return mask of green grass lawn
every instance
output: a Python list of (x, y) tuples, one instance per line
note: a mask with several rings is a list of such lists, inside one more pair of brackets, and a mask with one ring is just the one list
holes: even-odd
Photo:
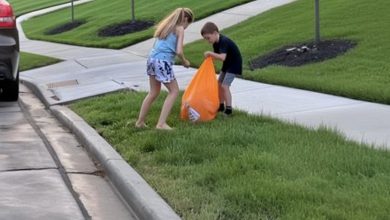
[[(219, 117), (215, 120), (207, 123), (194, 124), (179, 120), (179, 99), (174, 107), (168, 123), (177, 129), (170, 132), (159, 131), (152, 128), (144, 129), (136, 129), (134, 125), (143, 98), (146, 93), (120, 92), (71, 104), (72, 109), (79, 114), (103, 136), (162, 196), (185, 219), (240, 219), (362, 219), (387, 219), (390, 214), (390, 155), (388, 151), (375, 150), (367, 146), (348, 141), (340, 135), (326, 129), (310, 130), (266, 117), (254, 116), (239, 112), (235, 112), (232, 118)], [(151, 128), (156, 123), (165, 93), (152, 108), (147, 122)]]
[[(244, 78), (262, 82), (304, 89), (386, 104), (390, 104), (390, 89), (388, 85), (390, 81), (390, 64), (387, 58), (390, 54), (390, 44), (388, 40), (390, 30), (385, 28), (390, 17), (390, 5), (387, 0), (379, 0), (374, 3), (362, 0), (331, 0), (321, 3), (320, 7), (321, 19), (321, 33), (322, 39), (349, 39), (357, 43), (356, 47), (342, 56), (319, 63), (312, 64), (301, 67), (290, 67), (272, 66), (262, 69), (253, 71), (249, 69), (249, 61), (254, 58), (263, 55), (283, 46), (312, 40), (314, 36), (314, 1), (299, 1), (262, 14), (222, 32), (236, 41), (242, 52), (244, 59)], [(24, 23), (24, 29), (31, 38), (88, 46), (120, 48), (150, 37), (152, 33), (152, 29), (120, 37), (104, 38), (96, 36), (97, 31), (107, 25), (122, 22), (131, 18), (130, 2), (122, 0), (108, 3), (102, 0), (96, 0), (92, 3), (76, 7), (76, 18), (88, 22), (73, 31), (58, 35), (45, 36), (43, 32), (70, 20), (70, 10), (68, 9), (32, 19)], [(172, 9), (180, 5), (187, 6), (193, 8), (197, 18), (206, 16), (216, 11), (244, 1), (226, 1), (222, 4), (216, 4), (212, 1), (205, 1), (201, 3), (187, 0), (156, 3), (144, 0), (136, 3), (136, 18), (144, 20), (152, 20), (157, 21)], [(186, 54), (195, 66), (199, 65), (202, 59), (203, 51), (209, 50), (211, 46), (202, 41), (186, 46)]]
[[(388, 151), (375, 150), (368, 146), (349, 141), (340, 135), (326, 129), (310, 130), (266, 117), (249, 115), (238, 111), (230, 118), (219, 117), (210, 123), (193, 124), (179, 120), (179, 98), (169, 119), (169, 124), (177, 128), (171, 132), (164, 132), (153, 129), (135, 129), (134, 125), (144, 93), (120, 92), (77, 102), (71, 105), (72, 109), (79, 114), (99, 132), (168, 202), (184, 219), (380, 219), (387, 219), (390, 214), (390, 155)], [(275, 66), (251, 72), (247, 64), (250, 59), (278, 48), (282, 45), (306, 41), (313, 39), (313, 1), (301, 1), (273, 10), (234, 27), (223, 31), (238, 43), (243, 53), (245, 64), (244, 77), (253, 80), (302, 88), (389, 104), (389, 65), (386, 58), (389, 54), (388, 31), (387, 26), (389, 4), (384, 0), (373, 2), (359, 0), (335, 0), (321, 1), (322, 36), (326, 39), (341, 38), (354, 40), (359, 45), (344, 56), (321, 63), (295, 68), (279, 67)], [(108, 1), (97, 0), (93, 2), (76, 8), (76, 18), (87, 20), (86, 24), (71, 32), (50, 37), (41, 35), (45, 30), (70, 20), (70, 9), (33, 19), (24, 24), (25, 30), (35, 38), (91, 46), (119, 48), (151, 36), (152, 30), (114, 38), (97, 38), (96, 31), (106, 25), (121, 22), (131, 16), (129, 2), (124, 0)], [(144, 0), (137, 3), (137, 18), (158, 20), (168, 12), (183, 2), (194, 10), (197, 17), (207, 15), (221, 9), (214, 8), (237, 1), (225, 1), (217, 5), (212, 1), (173, 1), (158, 3)], [(186, 47), (186, 54), (195, 64), (201, 62), (203, 51), (211, 48), (204, 41)], [(160, 97), (151, 110), (148, 123), (152, 128), (156, 122), (164, 97)], [(38, 58), (22, 53), (21, 68), (30, 68)]]
[(26, 13), (31, 12), (35, 10), (40, 9), (51, 6), (69, 2), (69, 0), (8, 0), (9, 3), (12, 4), (13, 8), (14, 9), (17, 16), (19, 16)]
[(45, 66), (60, 62), (61, 60), (45, 56), (34, 54), (23, 52), (21, 52), (20, 61), (20, 71), (23, 71), (31, 69)]
[[(272, 66), (262, 69), (251, 71), (248, 64), (251, 59), (264, 55), (283, 46), (303, 42), (312, 41), (314, 37), (314, 1), (301, 0), (262, 14), (238, 25), (222, 31), (222, 33), (232, 38), (240, 47), (244, 60), (244, 78), (261, 82), (299, 88), (375, 102), (390, 104), (390, 64), (389, 60), (390, 54), (390, 31), (388, 23), (390, 19), (390, 2), (386, 0), (371, 1), (361, 0), (333, 0), (321, 1), (320, 7), (322, 39), (349, 39), (357, 43), (356, 47), (342, 56), (319, 63), (312, 64), (301, 67), (292, 67)], [(196, 66), (201, 64), (203, 51), (212, 49), (204, 40), (186, 46), (185, 52), (191, 62)]]
[[(94, 47), (98, 47), (121, 48), (152, 37), (153, 31), (152, 27), (144, 31), (117, 37), (99, 37), (97, 34), (99, 30), (107, 26), (131, 20), (131, 1), (125, 0), (106, 1), (104, 0), (96, 0), (90, 3), (75, 7), (75, 19), (86, 21), (86, 23), (71, 31), (56, 35), (45, 35), (44, 33), (49, 30), (65, 23), (70, 22), (71, 17), (70, 9), (66, 9), (42, 16), (34, 18), (23, 23), (23, 27), (28, 37), (34, 39), (43, 40)], [(187, 0), (161, 1), (137, 0), (135, 3), (135, 11), (136, 19), (141, 20), (149, 20), (157, 22), (177, 7), (190, 7), (194, 12), (196, 20), (233, 6), (250, 1), (251, 0), (226, 0), (222, 1), (218, 0), (199, 1)]]
[[(14, 12), (17, 16), (33, 11), (47, 7), (63, 3), (70, 2), (66, 0), (38, 0), (40, 1), (34, 0), (7, 0), (13, 6)], [(53, 58), (25, 52), (20, 52), (20, 71), (23, 71), (44, 66), (60, 62), (60, 60)]]

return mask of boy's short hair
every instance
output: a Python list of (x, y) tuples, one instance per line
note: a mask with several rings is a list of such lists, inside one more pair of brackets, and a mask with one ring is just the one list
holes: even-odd
[(215, 23), (211, 22), (206, 22), (208, 23), (205, 23), (201, 30), (201, 35), (203, 36), (205, 34), (211, 34), (215, 32), (218, 32), (219, 34), (219, 30)]

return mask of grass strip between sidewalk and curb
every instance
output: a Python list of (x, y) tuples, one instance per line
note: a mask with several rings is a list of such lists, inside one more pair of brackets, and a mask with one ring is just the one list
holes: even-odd
[(119, 92), (112, 94), (81, 101), (70, 105), (71, 109), (82, 117), (119, 152), (122, 157), (143, 176), (183, 219), (380, 219), (390, 215), (390, 192), (388, 184), (390, 180), (390, 153), (385, 150), (379, 150), (347, 140), (342, 136), (327, 128), (311, 130), (296, 125), (283, 123), (268, 117), (250, 115), (235, 110), (233, 117), (220, 117), (208, 123), (193, 124), (179, 119), (179, 100), (175, 105), (168, 122), (176, 128), (173, 132), (156, 131), (153, 126), (157, 119), (165, 95), (160, 96), (152, 108), (147, 122), (151, 128), (139, 129), (134, 127), (140, 105), (146, 93), (126, 92)]

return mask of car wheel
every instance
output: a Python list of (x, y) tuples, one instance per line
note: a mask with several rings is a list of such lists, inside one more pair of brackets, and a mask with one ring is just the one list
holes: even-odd
[(19, 76), (16, 77), (18, 78), (14, 81), (10, 81), (3, 87), (1, 92), (0, 95), (0, 100), (5, 101), (17, 101), (19, 96)]

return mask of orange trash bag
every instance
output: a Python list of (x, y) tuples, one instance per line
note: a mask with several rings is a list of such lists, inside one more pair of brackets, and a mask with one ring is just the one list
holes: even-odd
[(181, 118), (185, 120), (189, 120), (193, 122), (202, 121), (208, 121), (213, 119), (216, 117), (219, 104), (218, 88), (218, 84), (216, 76), (213, 62), (211, 57), (207, 57), (203, 62), (189, 84), (182, 97), (181, 110)]

